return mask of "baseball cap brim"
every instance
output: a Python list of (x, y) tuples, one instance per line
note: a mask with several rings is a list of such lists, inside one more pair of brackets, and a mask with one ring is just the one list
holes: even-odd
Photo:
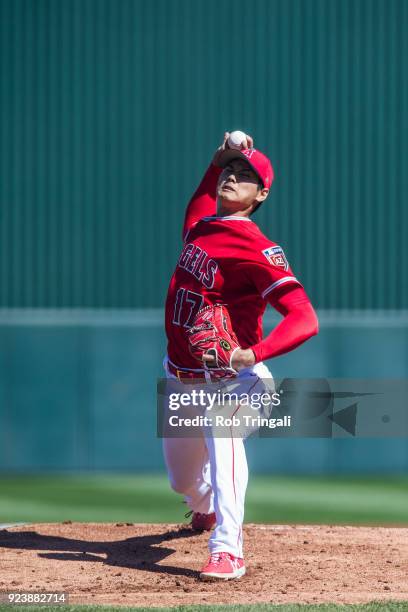
[(241, 150), (235, 149), (226, 149), (220, 156), (216, 163), (223, 168), (228, 165), (228, 163), (234, 159), (241, 159), (245, 161), (254, 171), (260, 179), (264, 186), (264, 182), (262, 177), (259, 173), (256, 167), (252, 164), (250, 160)]

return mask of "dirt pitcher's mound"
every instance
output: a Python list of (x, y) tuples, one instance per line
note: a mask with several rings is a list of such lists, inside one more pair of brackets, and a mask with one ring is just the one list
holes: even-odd
[(244, 528), (247, 575), (237, 581), (209, 583), (198, 581), (198, 571), (207, 557), (207, 534), (197, 534), (181, 525), (105, 524), (64, 523), (31, 525), (0, 530), (0, 591), (16, 591), (69, 592), (71, 603), (165, 606), (186, 604), (251, 603), (259, 602), (288, 603), (346, 602), (353, 603), (384, 599), (408, 600), (408, 528), (371, 528), (367, 527), (248, 525)]

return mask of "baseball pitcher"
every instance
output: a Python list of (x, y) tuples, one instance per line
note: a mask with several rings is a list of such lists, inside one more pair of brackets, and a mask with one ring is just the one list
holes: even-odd
[[(258, 390), (266, 389), (273, 377), (264, 361), (292, 350), (318, 332), (318, 320), (306, 292), (290, 267), (282, 247), (264, 235), (253, 220), (253, 214), (268, 197), (274, 177), (272, 166), (268, 158), (254, 147), (253, 139), (245, 133), (237, 144), (237, 134), (225, 132), (223, 141), (187, 207), (182, 234), (183, 247), (168, 289), (165, 312), (165, 321), (168, 344), (164, 365), (167, 377), (187, 383), (193, 379), (207, 382), (224, 377), (238, 385), (250, 379)], [(241, 577), (245, 572), (242, 531), (248, 473), (243, 436), (211, 436), (204, 427), (200, 438), (163, 438), (164, 455), (171, 487), (183, 496), (192, 513), (192, 528), (198, 531), (212, 531), (209, 541), (210, 558), (199, 575), (203, 579), (233, 579)], [(282, 315), (282, 319), (267, 337), (263, 338), (262, 319), (268, 303)]]

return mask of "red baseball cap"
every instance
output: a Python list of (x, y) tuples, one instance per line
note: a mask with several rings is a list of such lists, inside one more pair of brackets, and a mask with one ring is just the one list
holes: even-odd
[(227, 149), (222, 153), (216, 164), (223, 168), (233, 159), (240, 158), (248, 162), (248, 163), (258, 175), (262, 182), (265, 188), (270, 188), (274, 178), (274, 172), (270, 160), (261, 152), (254, 148), (249, 149), (244, 149), (240, 150), (236, 149)]

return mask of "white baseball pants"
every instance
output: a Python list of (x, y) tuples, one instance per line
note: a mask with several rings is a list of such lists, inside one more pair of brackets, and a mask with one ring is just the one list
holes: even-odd
[[(243, 437), (234, 435), (234, 427), (226, 437), (212, 436), (210, 429), (202, 428), (200, 437), (185, 437), (163, 438), (163, 451), (170, 483), (174, 491), (184, 495), (188, 507), (193, 511), (207, 514), (215, 512), (217, 524), (209, 540), (209, 553), (228, 552), (237, 557), (243, 558), (243, 546), (242, 527), (244, 516), (244, 506), (248, 477), (248, 469)], [(234, 392), (237, 392), (238, 383), (246, 378), (244, 388), (248, 390), (248, 377), (251, 377), (251, 388), (253, 393), (274, 392), (273, 377), (265, 364), (259, 363), (249, 368), (242, 369), (234, 382)], [(167, 370), (167, 356), (163, 363), (168, 378), (177, 378)], [(240, 407), (231, 406), (231, 415), (235, 412), (239, 413)], [(257, 429), (253, 427), (248, 433), (252, 433)]]

